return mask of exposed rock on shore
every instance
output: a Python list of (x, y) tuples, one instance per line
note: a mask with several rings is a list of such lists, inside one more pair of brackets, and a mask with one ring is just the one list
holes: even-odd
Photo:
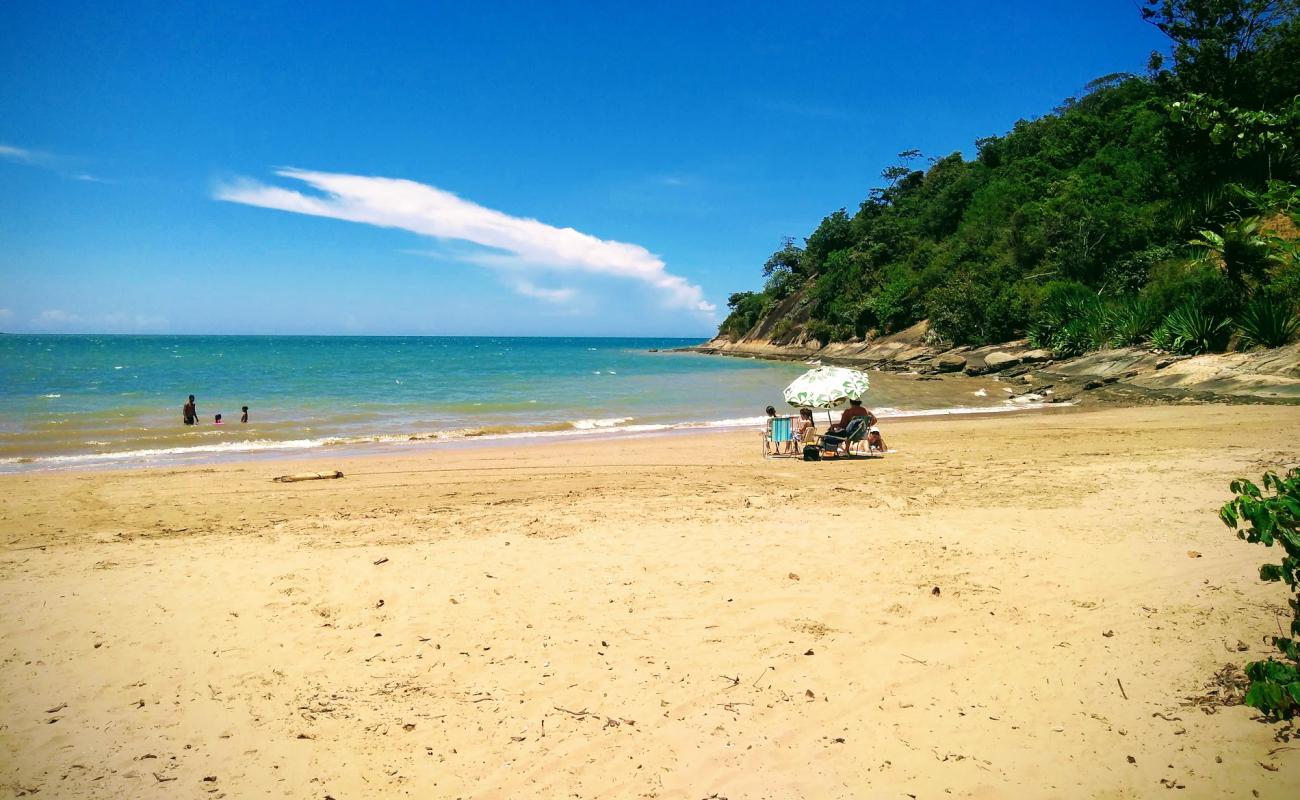
[(774, 359), (808, 361), (925, 375), (962, 372), (972, 376), (998, 374), (1007, 377), (1023, 377), (1026, 383), (1056, 387), (1051, 398), (1060, 402), (1100, 388), (1099, 399), (1138, 401), (1145, 399), (1172, 400), (1223, 400), (1300, 403), (1300, 343), (1268, 350), (1187, 357), (1135, 348), (1104, 350), (1072, 359), (1055, 360), (1050, 351), (1032, 347), (1025, 339), (979, 348), (944, 348), (929, 342), (927, 322), (922, 322), (903, 331), (867, 342), (820, 343), (813, 338), (784, 343), (754, 338), (731, 341), (722, 337), (690, 349), (705, 353)]

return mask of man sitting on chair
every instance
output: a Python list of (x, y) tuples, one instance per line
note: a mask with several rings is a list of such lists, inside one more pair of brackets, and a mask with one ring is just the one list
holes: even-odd
[(851, 398), (849, 407), (843, 412), (839, 423), (832, 425), (827, 432), (830, 434), (837, 434), (846, 431), (850, 422), (857, 417), (867, 417), (866, 425), (874, 425), (877, 421), (875, 415), (870, 411), (863, 407), (861, 400)]
[(860, 418), (863, 420), (858, 424), (868, 427), (875, 424), (877, 420), (874, 414), (862, 406), (861, 400), (851, 399), (849, 407), (843, 412), (839, 423), (832, 425), (824, 438), (838, 450), (840, 444), (845, 444), (846, 455), (848, 451), (847, 439), (849, 435), (849, 426), (856, 419)]

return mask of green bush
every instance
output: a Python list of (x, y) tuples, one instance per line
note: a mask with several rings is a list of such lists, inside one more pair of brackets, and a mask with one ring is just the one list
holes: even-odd
[(1107, 308), (1099, 299), (1093, 297), (1091, 301), (1078, 306), (1076, 315), (1053, 337), (1049, 346), (1055, 355), (1074, 356), (1106, 347), (1108, 343)]
[(1152, 331), (1149, 341), (1150, 346), (1156, 350), (1171, 352), (1175, 351), (1176, 345), (1174, 333), (1165, 320)]
[(962, 275), (950, 278), (931, 292), (926, 303), (926, 311), (932, 329), (943, 339), (958, 344), (980, 345), (1004, 341), (1015, 337), (1024, 327), (1027, 314), (1023, 295), (1013, 286), (1008, 286), (1000, 279), (984, 275)]
[(836, 337), (837, 331), (835, 326), (823, 320), (813, 320), (808, 325), (806, 329), (807, 333), (813, 338), (819, 341), (824, 345), (831, 342), (836, 341)]
[(768, 295), (752, 292), (738, 292), (731, 295), (728, 300), (728, 307), (732, 310), (720, 327), (719, 332), (734, 341), (744, 337), (773, 305), (773, 300)]
[(1294, 306), (1276, 298), (1261, 296), (1250, 302), (1239, 316), (1237, 322), (1242, 338), (1242, 344), (1246, 347), (1278, 347), (1289, 343), (1300, 330), (1300, 319), (1295, 312)]
[(1153, 245), (1111, 263), (1104, 271), (1105, 286), (1108, 292), (1116, 294), (1131, 294), (1137, 292), (1148, 283), (1156, 265), (1177, 260), (1180, 254), (1180, 249), (1167, 245)]
[(1200, 237), (1189, 242), (1203, 249), (1202, 258), (1210, 263), (1220, 265), (1229, 281), (1243, 294), (1249, 294), (1262, 280), (1268, 269), (1276, 259), (1275, 245), (1262, 231), (1262, 224), (1258, 218), (1248, 218), (1224, 224), (1221, 231), (1205, 230), (1200, 231)]
[(1272, 636), (1272, 644), (1283, 657), (1280, 661), (1272, 658), (1248, 664), (1245, 671), (1251, 682), (1243, 702), (1273, 718), (1288, 719), (1300, 711), (1300, 641), (1300, 469), (1293, 468), (1283, 478), (1270, 471), (1263, 476), (1263, 490), (1247, 479), (1237, 479), (1229, 485), (1235, 497), (1223, 505), (1219, 513), (1221, 520), (1243, 540), (1268, 546), (1279, 545), (1284, 553), (1279, 564), (1263, 564), (1258, 575), (1264, 581), (1285, 583), (1292, 595), (1287, 601), (1293, 613), (1288, 636)]
[(1105, 345), (1105, 310), (1096, 293), (1077, 281), (1055, 281), (1046, 285), (1040, 293), (1029, 331), (1029, 339), (1034, 346), (1050, 349), (1058, 356), (1074, 356)]
[(1172, 261), (1159, 263), (1153, 266), (1151, 282), (1143, 289), (1140, 296), (1150, 301), (1158, 315), (1166, 316), (1185, 304), (1192, 304), (1202, 311), (1230, 315), (1237, 310), (1242, 300), (1241, 295), (1214, 265), (1199, 261)]
[(1192, 355), (1223, 350), (1231, 330), (1230, 321), (1203, 310), (1194, 303), (1190, 302), (1182, 306), (1166, 317), (1161, 327), (1168, 329), (1164, 335), (1171, 337), (1168, 347), (1159, 348)]
[(911, 274), (900, 274), (887, 281), (878, 291), (867, 300), (867, 307), (872, 322), (879, 325), (887, 333), (893, 333), (909, 325), (915, 319), (914, 298), (917, 283)]
[(789, 318), (784, 318), (779, 320), (773, 328), (771, 334), (771, 339), (779, 343), (788, 341), (795, 328), (794, 323)]
[[(1258, 291), (1255, 295), (1271, 298), (1295, 308), (1300, 308), (1300, 239), (1289, 241), (1278, 241), (1277, 258), (1268, 276), (1268, 283)], [(1296, 223), (1300, 226), (1300, 217)]]
[(1139, 344), (1147, 340), (1160, 321), (1160, 316), (1154, 303), (1150, 299), (1137, 296), (1129, 296), (1114, 302), (1108, 310), (1106, 325), (1108, 333), (1108, 345), (1116, 347), (1125, 347)]

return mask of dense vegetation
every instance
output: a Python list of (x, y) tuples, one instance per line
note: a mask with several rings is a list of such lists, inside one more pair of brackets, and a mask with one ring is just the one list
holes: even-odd
[(1171, 37), (1171, 54), (1152, 54), (1146, 76), (1108, 75), (1089, 83), (1085, 92), (1039, 120), (1017, 122), (1007, 134), (980, 139), (974, 161), (954, 152), (916, 170), (921, 153), (907, 150), (855, 212), (834, 211), (799, 245), (788, 239), (764, 264), (764, 289), (733, 294), (719, 334), (739, 339), (775, 309), (784, 318), (766, 330), (777, 341), (806, 337), (825, 342), (888, 334), (928, 318), (932, 337), (956, 344), (982, 344), (1026, 336), (1065, 355), (1110, 345), (1143, 344), (1182, 352), (1283, 343), (1296, 336), (1300, 278), (1295, 222), (1300, 201), (1300, 0), (1146, 0), (1141, 15)]

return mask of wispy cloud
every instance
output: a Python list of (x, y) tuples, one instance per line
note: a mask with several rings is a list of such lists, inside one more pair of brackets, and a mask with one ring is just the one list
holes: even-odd
[(519, 294), (553, 303), (564, 303), (571, 300), (576, 291), (570, 288), (553, 289), (538, 287), (526, 280), (518, 280), (512, 286)]
[(52, 171), (67, 179), (95, 183), (111, 183), (111, 181), (76, 168), (86, 160), (41, 150), (20, 147), (0, 143), (0, 159), (10, 162)]
[(6, 308), (0, 308), (0, 322), (7, 322), (12, 320), (15, 316), (14, 312), (10, 309)]
[[(603, 239), (569, 228), (557, 228), (534, 219), (517, 217), (467, 201), (450, 192), (410, 180), (319, 172), (297, 169), (279, 169), (276, 175), (304, 183), (322, 194), (312, 195), (247, 179), (216, 187), (215, 198), (225, 201), (405, 230), (437, 239), (469, 242), (496, 251), (465, 254), (460, 259), (485, 267), (518, 271), (535, 270), (572, 271), (637, 280), (654, 288), (670, 307), (711, 313), (716, 307), (704, 299), (701, 288), (667, 271), (664, 261), (639, 245)], [(557, 303), (572, 296), (571, 290), (538, 289), (529, 283), (516, 281), (515, 288), (525, 294)], [(530, 294), (520, 287), (527, 285), (537, 293)]]
[(41, 151), (7, 145), (0, 143), (0, 158), (11, 162), (33, 166), (52, 166), (58, 157), (52, 154)]

